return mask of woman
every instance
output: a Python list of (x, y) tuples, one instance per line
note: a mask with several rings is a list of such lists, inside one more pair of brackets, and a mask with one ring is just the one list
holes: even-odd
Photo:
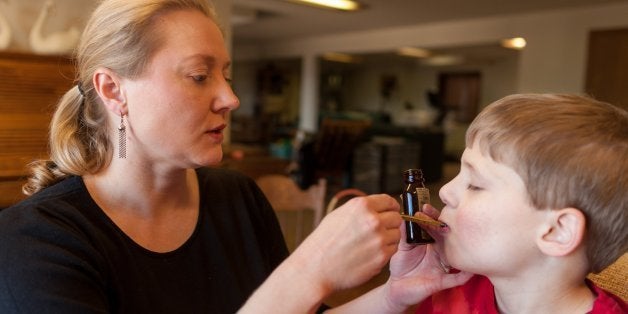
[(392, 197), (380, 195), (357, 199), (326, 217), (310, 237), (286, 260), (287, 252), (277, 221), (269, 204), (251, 180), (235, 173), (207, 167), (218, 163), (222, 157), (221, 145), (228, 113), (240, 105), (229, 84), (229, 57), (213, 13), (204, 0), (104, 0), (94, 12), (85, 29), (76, 52), (77, 84), (63, 96), (53, 117), (50, 135), (51, 160), (34, 163), (32, 176), (24, 189), (32, 197), (0, 213), (0, 309), (2, 313), (44, 311), (66, 313), (89, 312), (174, 313), (234, 313), (250, 298), (242, 312), (311, 312), (334, 290), (359, 284), (378, 272), (396, 250), (400, 235), (398, 205)]

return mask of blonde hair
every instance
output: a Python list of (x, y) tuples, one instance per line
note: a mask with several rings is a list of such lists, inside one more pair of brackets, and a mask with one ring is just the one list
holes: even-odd
[(628, 229), (626, 225), (628, 214), (628, 112), (612, 105), (583, 96), (552, 94), (520, 94), (508, 96), (489, 105), (478, 115), (467, 130), (466, 139), (467, 146), (477, 145), (494, 160), (511, 166), (521, 177), (526, 185), (531, 203), (538, 209), (574, 207), (585, 213), (587, 223), (585, 239), (586, 252), (589, 262), (590, 271), (599, 272), (628, 250)]
[(77, 86), (70, 89), (59, 101), (51, 122), (49, 139), (50, 151), (50, 160), (39, 160), (31, 164), (31, 176), (23, 187), (23, 193), (30, 195), (71, 175), (81, 175), (98, 172), (109, 163), (112, 157), (112, 142), (109, 136), (109, 128), (106, 111), (94, 90), (92, 79), (93, 74), (98, 67), (105, 67), (124, 77), (134, 78), (142, 74), (154, 53), (163, 45), (163, 40), (154, 27), (155, 17), (166, 12), (177, 10), (197, 10), (216, 22), (216, 15), (207, 0), (105, 0), (94, 11), (84, 30), (75, 53)]

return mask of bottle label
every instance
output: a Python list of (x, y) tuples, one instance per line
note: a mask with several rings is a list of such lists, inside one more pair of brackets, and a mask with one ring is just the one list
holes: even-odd
[(417, 210), (422, 212), (423, 208), (424, 203), (425, 204), (429, 204), (430, 202), (430, 193), (428, 188), (416, 188), (418, 202), (418, 206)]

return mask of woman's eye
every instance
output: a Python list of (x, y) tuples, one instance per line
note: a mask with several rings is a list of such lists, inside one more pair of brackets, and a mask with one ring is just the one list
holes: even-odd
[(207, 79), (207, 75), (193, 75), (192, 78), (194, 81), (199, 82), (205, 81)]

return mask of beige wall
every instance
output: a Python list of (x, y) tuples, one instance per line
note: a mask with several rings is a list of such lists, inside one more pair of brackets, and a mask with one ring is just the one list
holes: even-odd
[[(29, 34), (46, 0), (0, 0), (0, 18), (4, 18), (9, 23), (12, 35), (12, 39), (8, 47), (3, 50), (7, 51), (26, 52), (32, 52), (29, 42)], [(82, 30), (92, 10), (98, 2), (97, 0), (53, 0), (53, 5), (48, 17), (44, 25), (44, 35), (48, 35), (52, 33), (65, 31), (73, 26)], [(222, 21), (229, 21), (231, 14), (231, 0), (212, 0), (221, 19), (221, 27), (225, 30), (228, 48), (231, 48), (231, 25)]]
[[(5, 50), (11, 51), (26, 52), (31, 51), (28, 38), (31, 30), (46, 0), (5, 0), (0, 2), (0, 13), (8, 22), (11, 28), (12, 38), (10, 44)], [(64, 31), (73, 26), (82, 29), (88, 16), (87, 17), (85, 12), (90, 12), (95, 3), (93, 0), (53, 0), (54, 4), (44, 25), (45, 35), (55, 32)]]

